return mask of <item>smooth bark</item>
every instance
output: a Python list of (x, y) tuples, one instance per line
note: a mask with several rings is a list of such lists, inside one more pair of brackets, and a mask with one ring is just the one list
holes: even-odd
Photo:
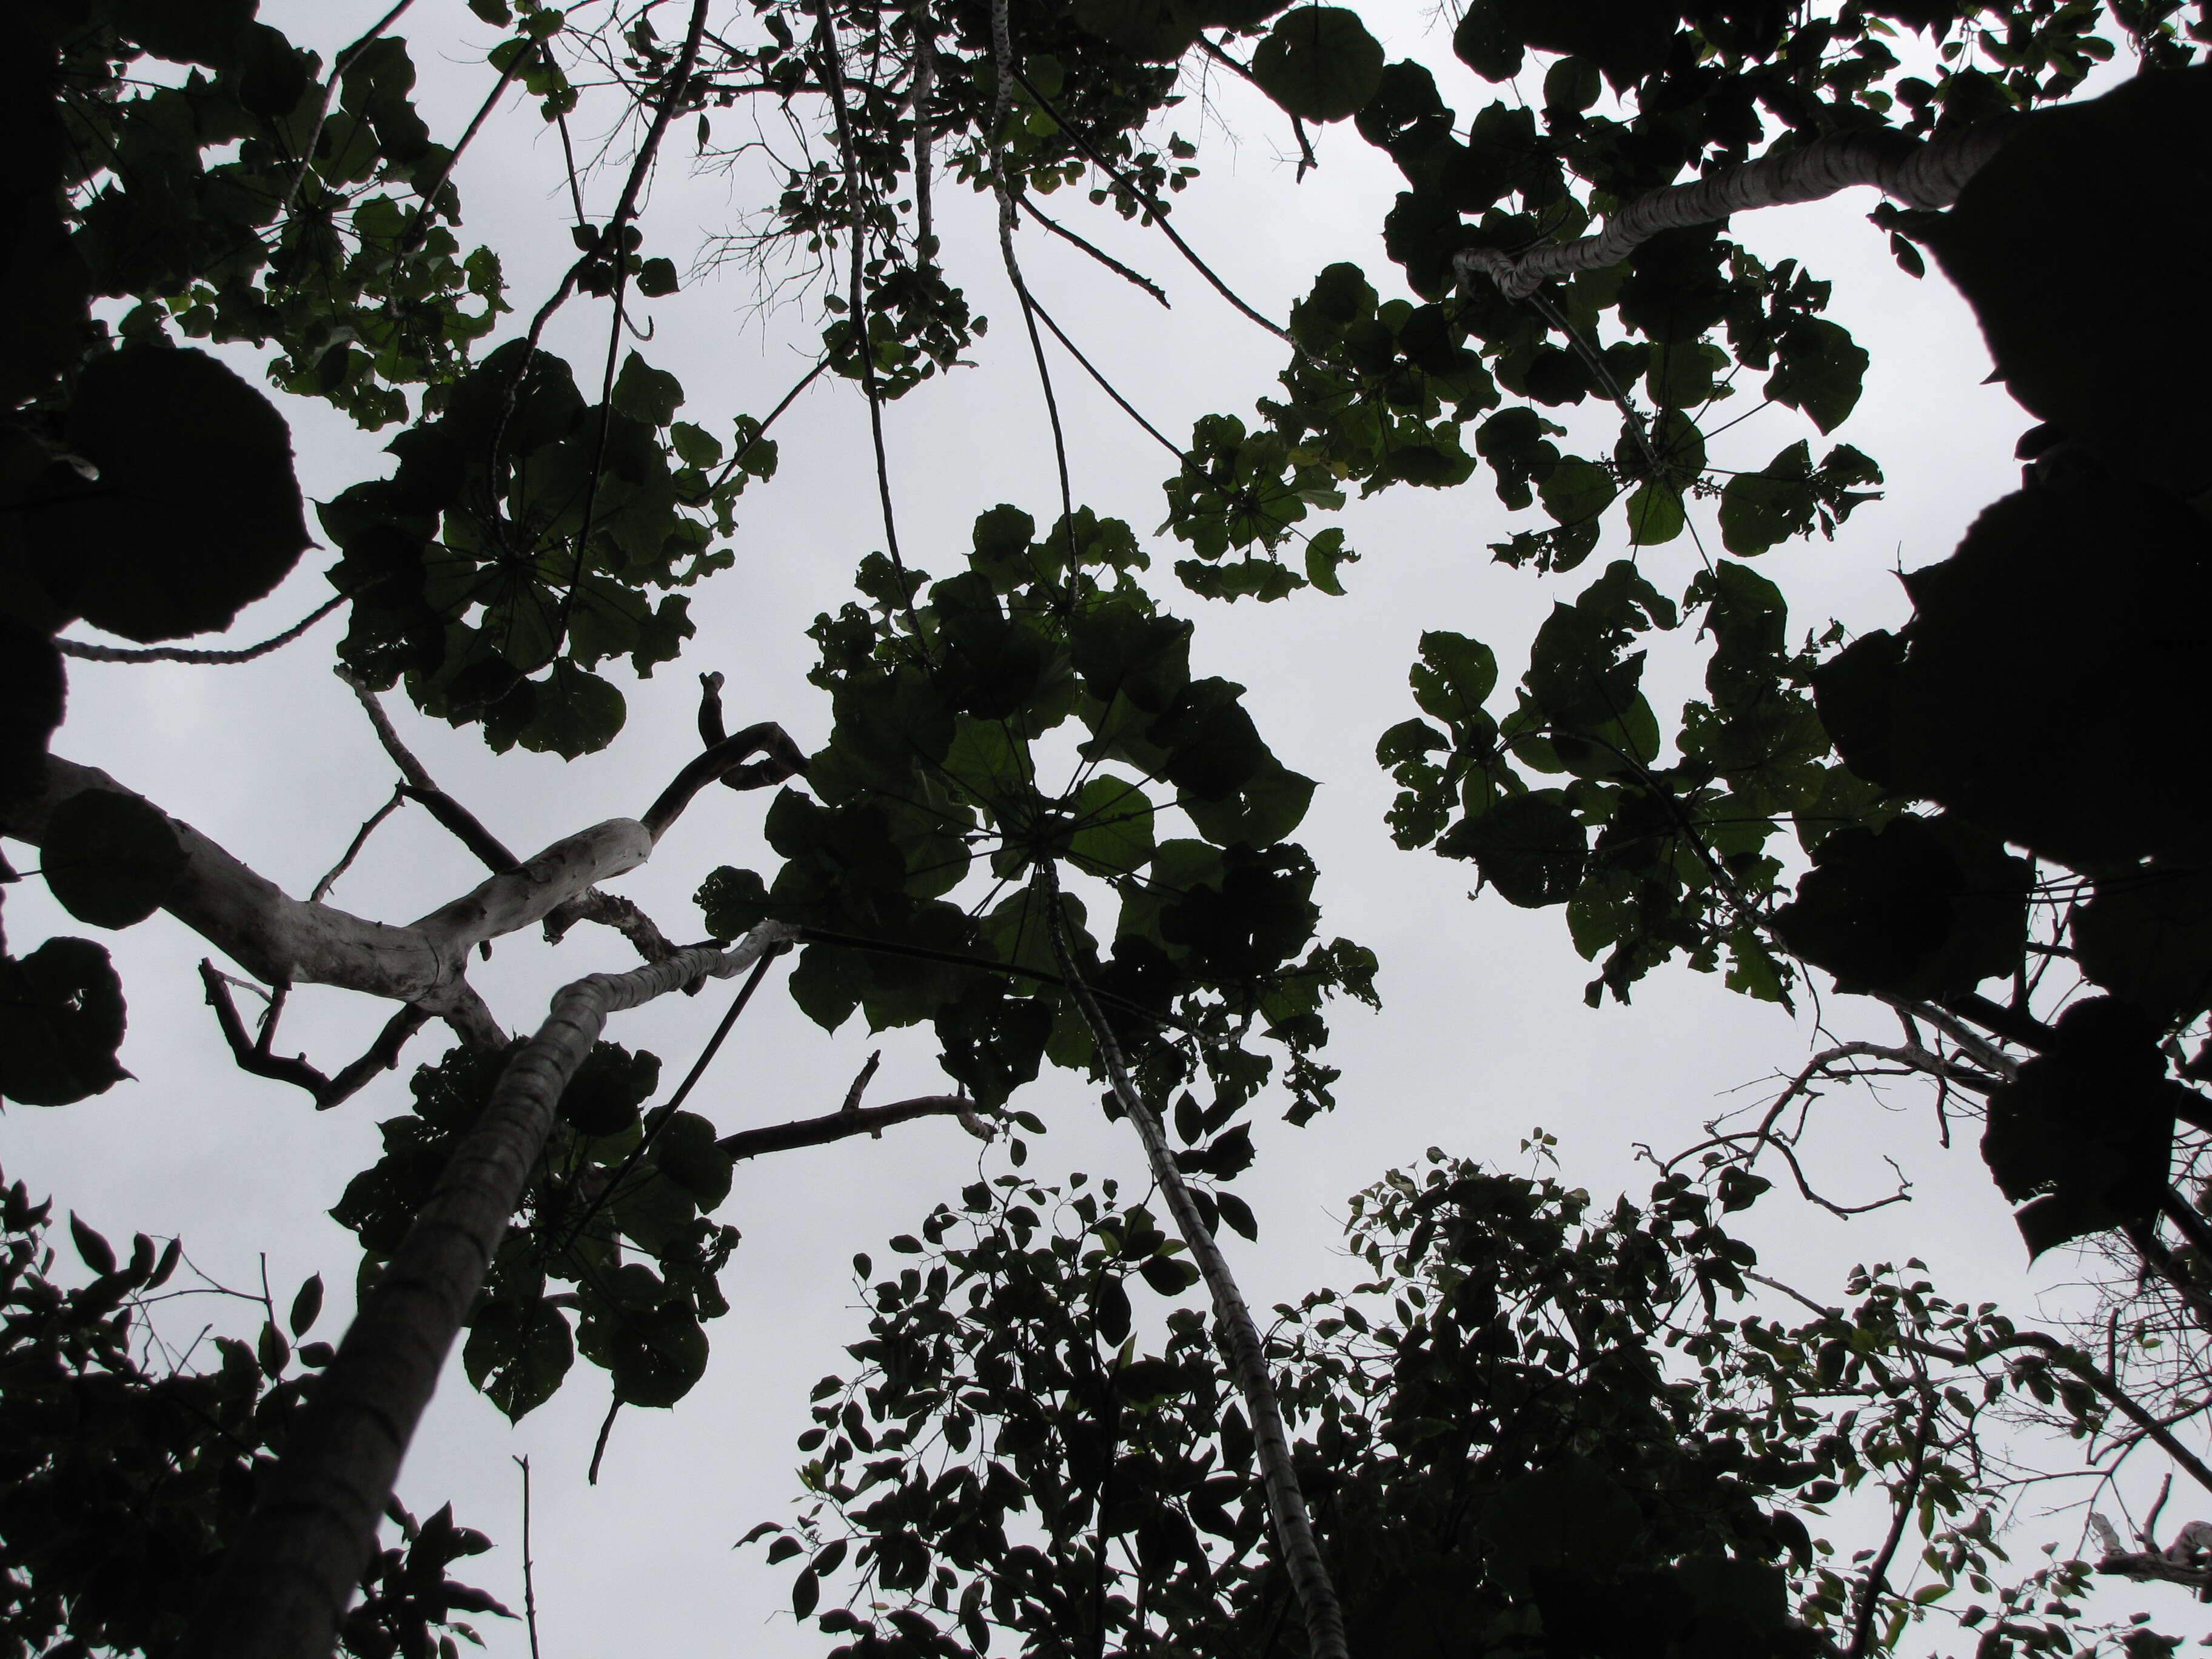
[(2011, 117), (1985, 122), (1942, 137), (1917, 142), (1887, 131), (1847, 134), (1820, 139), (1785, 154), (1770, 155), (1698, 181), (1652, 191), (1611, 215), (1601, 233), (1564, 244), (1548, 244), (1516, 254), (1497, 249), (1468, 249), (1455, 255), (1455, 267), (1462, 281), (1486, 274), (1510, 299), (1527, 299), (1545, 282), (1619, 264), (1643, 242), (1666, 231), (1711, 222), (1739, 211), (1819, 200), (1855, 185), (1871, 185), (1911, 207), (1929, 209), (1950, 206), (1970, 179), (2017, 131), (2027, 117)]
[(1142, 1142), (1155, 1181), (1212, 1297), (1224, 1355), (1251, 1419), (1255, 1451), (1282, 1564), (1301, 1605), (1311, 1659), (1348, 1659), (1342, 1611), (1315, 1538), (1259, 1333), (1237, 1281), (1181, 1174), (1159, 1121), (1134, 1089), (1117, 1040), (1079, 971), (1066, 939), (1056, 872), (1048, 859), (1037, 866), (1050, 935), (1063, 978), (1097, 1047), (1112, 1089)]
[(708, 976), (730, 977), (789, 939), (787, 927), (766, 922), (727, 951), (699, 946), (622, 975), (593, 975), (557, 993), (546, 1021), (504, 1071), (480, 1119), (463, 1141), (313, 1391), (251, 1516), (179, 1651), (180, 1659), (326, 1659), (375, 1541), (377, 1526), (410, 1440), (551, 1127), (559, 1097), (612, 1014)]

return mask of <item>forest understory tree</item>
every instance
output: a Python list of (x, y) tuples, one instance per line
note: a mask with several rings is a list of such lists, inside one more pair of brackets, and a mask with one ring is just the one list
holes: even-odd
[[(205, 939), (198, 994), (246, 1074), (297, 1087), (318, 1109), (374, 1088), (426, 1032), (453, 1039), (383, 1127), (384, 1158), (331, 1196), (358, 1237), (356, 1317), (342, 1342), (292, 1345), (315, 1326), (321, 1279), (211, 1371), (166, 1353), (152, 1311), (182, 1255), (72, 1217), (80, 1286), (50, 1278), (46, 1206), (1, 1194), (9, 1239), (0, 1374), (0, 1651), (319, 1656), (453, 1653), (457, 1613), (507, 1610), (445, 1576), (488, 1540), (397, 1509), (392, 1484), (456, 1341), (470, 1380), (511, 1419), (542, 1406), (580, 1358), (610, 1373), (617, 1407), (672, 1408), (707, 1365), (736, 1230), (716, 1219), (734, 1163), (949, 1115), (1010, 1146), (997, 1173), (890, 1243), (902, 1267), (872, 1286), (860, 1370), (818, 1389), (802, 1476), (811, 1507), (760, 1529), (796, 1613), (860, 1654), (1900, 1652), (1932, 1619), (1978, 1655), (2175, 1650), (2148, 1622), (2110, 1627), (2081, 1606), (2094, 1571), (2212, 1598), (2212, 1543), (2195, 1518), (2095, 1561), (2008, 1568), (1999, 1522), (2025, 1480), (2078, 1476), (2100, 1492), (2130, 1455), (2162, 1456), (2212, 1516), (2212, 430), (2198, 388), (2212, 362), (2179, 321), (2212, 262), (2212, 73), (2204, 12), (2169, 0), (1474, 0), (1431, 63), (1392, 61), (1355, 12), (1228, 0), (703, 0), (563, 11), (469, 0), (500, 38), (471, 110), (418, 110), (404, 0), (325, 61), (236, 0), (31, 0), (0, 21), (0, 833), (33, 849), (53, 898), (94, 929), (166, 916)], [(1353, 1200), (1351, 1244), (1370, 1274), (1260, 1327), (1214, 1237), (1256, 1220), (1230, 1187), (1252, 1161), (1252, 1115), (1334, 1107), (1325, 1005), (1373, 1002), (1378, 963), (1321, 930), (1314, 860), (1291, 841), (1316, 781), (1289, 769), (1245, 708), (1245, 687), (1196, 672), (1152, 550), (1074, 500), (1047, 337), (1141, 424), (1135, 405), (1038, 304), (1018, 259), (1033, 227), (1148, 280), (1036, 198), (1082, 190), (1288, 348), (1276, 396), (1200, 418), (1164, 491), (1180, 586), (1200, 599), (1322, 604), (1356, 558), (1343, 526), (1310, 522), (1394, 486), (1447, 489), (1486, 469), (1506, 510), (1546, 515), (1490, 550), (1571, 592), (1542, 623), (1510, 701), (1481, 641), (1442, 628), (1410, 672), (1418, 714), (1381, 735), (1389, 832), (1525, 908), (1562, 910), (1595, 1007), (1676, 959), (1791, 1010), (1828, 976), (1896, 1036), (1821, 1048), (1766, 1109), (1680, 1137), (1647, 1201), (1595, 1204), (1438, 1151)], [(634, 818), (615, 818), (519, 858), (415, 757), (384, 704), (567, 759), (611, 744), (624, 724), (609, 663), (676, 659), (694, 632), (686, 592), (732, 564), (746, 489), (774, 487), (773, 423), (824, 375), (866, 401), (883, 548), (859, 561), (854, 596), (813, 628), (830, 740), (811, 755), (771, 722), (727, 732), (717, 674), (702, 674), (697, 755)], [(1836, 442), (1731, 471), (1709, 459), (1735, 398), (1795, 409), (1825, 436), (1859, 401), (1867, 356), (1795, 258), (1770, 266), (1728, 238), (1730, 216), (1872, 184), (1870, 219), (1920, 276), (1930, 256), (1980, 322), (1998, 376), (2033, 420), (2021, 488), (1909, 574), (1912, 619), (1893, 632), (1791, 625), (1784, 587), (1750, 562), (1878, 499), (1878, 459)], [(72, 659), (216, 667), (285, 648), (334, 608), (338, 671), (398, 774), (338, 866), (302, 900), (90, 762), (50, 753)], [(1978, 1122), (2028, 1250), (2108, 1263), (2095, 1321), (2058, 1334), (1946, 1298), (1914, 1263), (1858, 1269), (1846, 1303), (1756, 1273), (1727, 1228), (1781, 1169), (1802, 1202), (1854, 1211), (1807, 1166), (1808, 1111), (1825, 1088), (1881, 1075), (1931, 1083), (1944, 1124)], [(672, 132), (770, 112), (820, 153), (771, 187), (746, 256), (820, 306), (813, 367), (726, 439), (678, 416), (639, 318), (687, 284), (648, 206)], [(906, 563), (885, 449), (884, 404), (926, 398), (976, 349), (982, 321), (946, 278), (933, 191), (973, 189), (994, 230), (1058, 453), (1050, 520), (981, 511), (963, 568), (933, 579)], [(1187, 75), (1250, 82), (1318, 166), (1312, 130), (1347, 120), (1407, 187), (1376, 208), (1394, 273), (1336, 263), (1282, 320), (1237, 295), (1175, 207), (1197, 152), (1168, 129)], [(806, 1015), (929, 1027), (951, 1091), (726, 1135), (684, 1108), (774, 965)], [(58, 936), (0, 962), (0, 1097), (66, 1109), (122, 1080), (123, 989), (106, 949)], [(464, 154), (490, 122), (557, 131), (576, 254), (526, 321), (496, 249), (464, 251)], [(178, 644), (223, 631), (312, 545), (278, 407), (232, 367), (251, 354), (276, 391), (392, 430), (390, 471), (315, 504), (336, 596), (258, 645)], [(773, 875), (721, 868), (698, 890), (702, 943), (607, 890), (714, 786), (772, 790)], [(1091, 1081), (1145, 1150), (1154, 1190), (1032, 1178), (1016, 1099), (1048, 1061)], [(489, 872), (410, 924), (326, 902), (382, 822), (416, 805)], [(495, 1010), (469, 985), (471, 952), (536, 927), (619, 934), (628, 957), (534, 1010)], [(746, 976), (687, 1077), (600, 1037), (611, 1015)], [(334, 986), (396, 1006), (360, 1057), (329, 1070), (276, 1047), (288, 994)], [(1642, 689), (1654, 652), (1704, 658), (1705, 693), (1664, 726)], [(1880, 1492), (1886, 1529), (1842, 1563), (1802, 1518)], [(545, 343), (564, 309), (603, 302), (605, 359), (574, 368)], [(1688, 538), (1699, 566), (1678, 598), (1645, 551)], [(1617, 441), (1565, 453), (1576, 405), (1620, 419)], [(617, 135), (594, 171), (575, 164), (571, 117)], [(1137, 1319), (1127, 1281), (1170, 1299), (1164, 1322)], [(2088, 95), (2096, 65), (2130, 54), (2136, 71)]]

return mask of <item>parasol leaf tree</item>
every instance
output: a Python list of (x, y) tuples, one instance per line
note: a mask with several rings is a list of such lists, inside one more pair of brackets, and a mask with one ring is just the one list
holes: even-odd
[[(46, 1213), (8, 1201), (0, 1631), (39, 1650), (428, 1652), (453, 1612), (505, 1609), (443, 1576), (483, 1542), (449, 1512), (398, 1517), (405, 1549), (378, 1549), (392, 1480), (442, 1358), (512, 1418), (545, 1403), (578, 1359), (608, 1371), (619, 1405), (674, 1407), (708, 1364), (735, 1231), (717, 1218), (736, 1160), (930, 1116), (1004, 1137), (1007, 1166), (894, 1250), (916, 1259), (873, 1291), (866, 1379), (825, 1383), (806, 1451), (818, 1507), (769, 1553), (805, 1554), (793, 1610), (865, 1652), (1893, 1650), (1908, 1626), (1964, 1581), (1987, 1652), (2068, 1650), (2080, 1563), (1997, 1587), (1980, 1420), (2009, 1401), (2081, 1434), (2124, 1418), (2212, 1486), (2160, 1413), (2196, 1382), (2195, 1358), (2145, 1396), (2076, 1347), (1863, 1273), (1850, 1308), (1790, 1328), (1721, 1304), (1747, 1291), (1750, 1249), (1717, 1224), (1765, 1191), (1774, 1117), (1668, 1165), (1647, 1207), (1440, 1155), (1362, 1195), (1352, 1239), (1375, 1278), (1319, 1292), (1262, 1339), (1212, 1235), (1258, 1232), (1237, 1196), (1264, 1104), (1299, 1123), (1334, 1104), (1328, 1003), (1376, 999), (1370, 951), (1328, 938), (1293, 837), (1316, 782), (1276, 755), (1153, 571), (1206, 599), (1342, 594), (1357, 555), (1319, 522), (1360, 494), (1452, 489), (1485, 471), (1511, 530), (1497, 558), (1560, 587), (1524, 665), (1443, 626), (1410, 666), (1417, 714), (1382, 735), (1403, 847), (1468, 861), (1508, 902), (1562, 910), (1604, 1000), (1675, 958), (1787, 1005), (1811, 968), (1905, 1018), (1907, 1042), (1875, 1051), (1987, 1103), (1984, 1154), (2032, 1249), (2115, 1234), (2154, 1283), (2198, 1311), (2212, 1233), (2186, 1190), (2212, 1062), (2185, 1048), (2212, 1000), (2203, 908), (2207, 525), (2196, 290), (2212, 204), (2212, 70), (2173, 0), (1574, 6), (1475, 0), (1432, 60), (1394, 62), (1353, 10), (1255, 4), (690, 1), (573, 16), (533, 0), (470, 0), (497, 36), (475, 111), (418, 107), (404, 3), (324, 60), (246, 0), (34, 0), (0, 19), (0, 830), (39, 853), (61, 903), (92, 928), (160, 915), (224, 952), (267, 999), (249, 1032), (233, 988), (201, 981), (240, 1067), (331, 1108), (391, 1070), (424, 1029), (453, 1032), (332, 1212), (362, 1242), (360, 1314), (343, 1343), (295, 1352), (270, 1301), (259, 1343), (156, 1376), (128, 1349), (174, 1260), (142, 1237), (127, 1267), (88, 1224), (72, 1224), (90, 1286), (58, 1288), (40, 1255)], [(734, 564), (735, 503), (778, 470), (771, 425), (821, 375), (866, 402), (921, 396), (978, 346), (984, 322), (946, 277), (931, 191), (995, 197), (1001, 254), (1042, 368), (1036, 304), (1013, 251), (1055, 194), (1158, 230), (1226, 305), (1289, 349), (1279, 392), (1195, 423), (1150, 547), (1075, 499), (982, 512), (966, 547), (901, 537), (886, 483), (883, 546), (817, 619), (830, 736), (803, 753), (772, 721), (726, 731), (718, 674), (702, 675), (699, 754), (635, 816), (562, 834), (519, 858), (407, 748), (382, 699), (519, 747), (573, 757), (609, 747), (627, 717), (607, 664), (657, 667), (693, 637), (687, 590)], [(240, 661), (346, 611), (337, 660), (403, 782), (488, 879), (388, 924), (294, 896), (95, 767), (49, 752), (69, 659)], [(1850, 422), (1868, 355), (1797, 259), (1768, 265), (1730, 240), (1729, 216), (1873, 184), (1893, 198), (1870, 216), (1916, 276), (1931, 255), (1976, 307), (2001, 376), (2040, 424), (2021, 491), (1909, 580), (1914, 618), (1893, 635), (1792, 623), (1784, 569), (1753, 561), (1878, 498), (1877, 459), (1833, 436)], [(820, 349), (763, 413), (690, 405), (641, 314), (684, 285), (644, 205), (672, 132), (744, 103), (819, 142), (765, 209), (759, 246), (810, 271)], [(1200, 259), (1174, 213), (1196, 149), (1170, 128), (1186, 60), (1239, 70), (1303, 125), (1347, 122), (1404, 174), (1376, 205), (1390, 270), (1329, 265), (1281, 323), (1262, 316)], [(691, 1086), (776, 957), (798, 1007), (827, 1028), (927, 1029), (956, 1091), (723, 1134)], [(468, 246), (457, 175), (489, 120), (558, 127), (590, 97), (630, 145), (595, 180), (569, 169), (573, 253), (526, 306), (498, 252)], [(0, 962), (0, 1095), (64, 1107), (123, 1078), (124, 990), (105, 949), (45, 939)], [(696, 947), (597, 884), (639, 866), (701, 791), (776, 791), (763, 811), (775, 870), (702, 872)], [(1048, 1063), (1098, 1084), (1152, 1156), (1170, 1225), (1109, 1184), (1023, 1175), (1040, 1121), (1016, 1103)], [(468, 983), (471, 950), (538, 926), (617, 932), (644, 967), (578, 981), (525, 1043)], [(751, 976), (686, 1080), (599, 1040), (610, 1013), (749, 967)], [(275, 390), (389, 433), (386, 472), (318, 502), (310, 532)], [(395, 1005), (371, 1049), (330, 1074), (272, 1048), (287, 991), (325, 984)], [(178, 645), (274, 590), (319, 533), (331, 597), (258, 644)], [(1725, 401), (1749, 395), (1800, 412), (1814, 435), (1743, 468), (1711, 459)], [(1838, 1569), (1799, 1514), (1880, 1484), (1894, 1513), (1863, 1571)], [(1664, 722), (1644, 688), (1654, 652), (1700, 659), (1706, 694)], [(571, 365), (545, 343), (565, 308), (602, 307), (605, 361)], [(1936, 1578), (1908, 1596), (1888, 1574), (1910, 1519)], [(57, 1439), (56, 1410), (110, 1413), (112, 1435)], [(1620, 416), (1610, 447), (1570, 438), (1585, 404)], [(2141, 72), (2094, 98), (2087, 79), (2120, 51)]]

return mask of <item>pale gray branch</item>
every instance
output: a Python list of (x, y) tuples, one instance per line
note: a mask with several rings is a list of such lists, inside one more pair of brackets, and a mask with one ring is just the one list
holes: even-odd
[(1497, 249), (1463, 249), (1454, 259), (1460, 281), (1486, 274), (1510, 299), (1526, 299), (1545, 282), (1617, 264), (1644, 241), (1666, 231), (1711, 222), (1735, 212), (1820, 200), (1856, 185), (1871, 185), (1913, 208), (1950, 206), (1967, 181), (2016, 132), (2026, 117), (2000, 117), (1942, 137), (1917, 142), (1885, 130), (1822, 137), (1784, 154), (1766, 155), (1697, 181), (1650, 192), (1613, 213), (1600, 233), (1570, 242), (1545, 244), (1516, 254)]
[[(615, 819), (572, 836), (406, 927), (368, 921), (329, 905), (295, 899), (185, 823), (168, 818), (185, 854), (185, 864), (162, 907), (266, 984), (325, 984), (422, 1006), (444, 1018), (470, 1042), (504, 1042), (496, 1024), (464, 978), (469, 952), (480, 944), (537, 922), (565, 901), (644, 862), (653, 848), (651, 835), (635, 820)], [(88, 789), (134, 794), (105, 773), (54, 757), (47, 763), (44, 789), (0, 819), (0, 832), (43, 848), (51, 816), (64, 801)]]

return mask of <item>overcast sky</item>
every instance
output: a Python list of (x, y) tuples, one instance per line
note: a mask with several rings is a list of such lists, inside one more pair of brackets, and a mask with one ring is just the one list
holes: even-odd
[[(1179, 589), (1159, 524), (1166, 458), (1061, 356), (1054, 362), (1078, 501), (1129, 521), (1155, 556), (1154, 593), (1198, 623), (1193, 670), (1243, 681), (1262, 732), (1287, 764), (1323, 781), (1299, 838), (1320, 863), (1323, 926), (1380, 953), (1384, 1012), (1334, 1011), (1338, 1113), (1295, 1131), (1263, 1100), (1244, 1194), (1261, 1219), (1260, 1244), (1228, 1243), (1258, 1307), (1330, 1280), (1346, 1194), (1433, 1145), (1515, 1168), (1532, 1125), (1554, 1131), (1567, 1177), (1602, 1194), (1649, 1186), (1633, 1144), (1669, 1152), (1805, 1060), (1814, 1028), (1675, 965), (1644, 981), (1632, 1006), (1589, 1011), (1561, 915), (1468, 900), (1472, 868), (1390, 847), (1375, 738), (1413, 711), (1404, 675), (1423, 628), (1448, 627), (1491, 641), (1510, 683), (1540, 617), (1615, 556), (1555, 581), (1492, 564), (1485, 548), (1511, 527), (1483, 475), (1445, 495), (1403, 489), (1341, 517), (1363, 561), (1344, 573), (1349, 598), (1205, 605)], [(784, 1612), (790, 1572), (730, 1547), (755, 1522), (787, 1515), (807, 1389), (863, 1331), (847, 1266), (974, 1178), (981, 1149), (947, 1120), (741, 1166), (723, 1217), (744, 1230), (707, 1378), (676, 1411), (623, 1413), (596, 1490), (583, 1477), (607, 1395), (604, 1373), (580, 1364), (557, 1399), (512, 1431), (451, 1366), (402, 1480), (418, 1511), (446, 1500), (500, 1543), (470, 1574), (520, 1607), (518, 1454), (532, 1458), (539, 1619), (550, 1659), (657, 1650), (818, 1654), (830, 1644)], [(333, 1295), (319, 1335), (334, 1337), (349, 1305), (353, 1243), (324, 1212), (378, 1151), (376, 1121), (405, 1109), (405, 1069), (437, 1052), (441, 1030), (416, 1039), (404, 1067), (331, 1113), (232, 1067), (192, 968), (207, 947), (166, 915), (110, 939), (126, 981), (131, 1083), (61, 1111), (10, 1108), (0, 1130), (5, 1170), (110, 1233), (178, 1233), (209, 1273), (248, 1286), (262, 1252), (279, 1297), (319, 1268)], [(697, 634), (680, 662), (625, 690), (629, 723), (611, 750), (575, 763), (488, 749), (391, 701), (399, 727), (436, 777), (519, 852), (647, 804), (693, 750), (696, 672), (723, 671), (731, 724), (775, 719), (811, 749), (829, 725), (804, 627), (846, 597), (854, 565), (881, 543), (858, 394), (825, 380), (784, 417), (780, 476), (744, 497), (735, 566), (694, 596)], [(1893, 625), (1906, 609), (1893, 573), (1944, 557), (1974, 512), (2017, 481), (2011, 441), (2029, 422), (1998, 387), (1966, 307), (1946, 284), (1898, 271), (1859, 192), (1739, 221), (1732, 233), (1769, 261), (1793, 253), (1838, 285), (1832, 311), (1874, 356), (1864, 402), (1840, 435), (1879, 459), (1889, 492), (1827, 542), (1785, 545), (1760, 562), (1792, 600), (1792, 627)], [(330, 665), (337, 618), (283, 653), (239, 667), (70, 665), (71, 703), (56, 752), (103, 768), (301, 896), (390, 792), (394, 774)], [(1771, 1269), (1829, 1297), (1852, 1262), (1921, 1255), (1944, 1291), (2034, 1312), (2021, 1248), (1971, 1142), (1942, 1154), (1924, 1094), (1905, 1087), (1888, 1101), (1840, 1091), (1820, 1104), (1817, 1165), (1835, 1195), (1863, 1200), (1887, 1188), (1891, 1156), (1914, 1182), (1915, 1201), (1847, 1224), (1776, 1195), (1749, 1222)], [(975, 514), (1009, 501), (1046, 521), (1057, 511), (1046, 425), (984, 202), (940, 182), (938, 206), (953, 276), (995, 324), (971, 368), (887, 410), (892, 478), (908, 562), (941, 575), (957, 567)], [(1378, 243), (1395, 171), (1346, 126), (1320, 134), (1321, 171), (1295, 183), (1284, 123), (1235, 82), (1207, 88), (1240, 139), (1188, 102), (1175, 124), (1201, 144), (1202, 178), (1178, 204), (1177, 225), (1241, 295), (1277, 318), (1329, 261), (1357, 259), (1386, 295), (1402, 290)], [(1284, 349), (1221, 305), (1161, 240), (1068, 194), (1060, 200), (1084, 232), (1166, 287), (1170, 311), (1031, 229), (1021, 253), (1039, 299), (1164, 431), (1267, 393)], [(726, 1131), (831, 1110), (872, 1048), (884, 1051), (872, 1102), (941, 1089), (929, 1030), (824, 1035), (778, 994), (757, 1001), (693, 1101)], [(811, 307), (750, 317), (747, 280), (727, 272), (652, 305), (648, 359), (683, 379), (687, 416), (713, 428), (770, 408), (817, 349)], [(528, 112), (491, 128), (459, 170), (468, 238), (498, 248), (525, 315), (569, 254), (556, 145)], [(642, 869), (616, 884), (679, 939), (701, 932), (690, 894), (719, 863), (776, 868), (757, 831), (769, 796), (710, 793)], [(482, 871), (422, 812), (389, 820), (331, 901), (369, 917), (409, 920), (476, 884)], [(471, 975), (509, 1028), (532, 1029), (558, 983), (629, 963), (614, 935), (585, 926), (556, 950), (519, 934)], [(1079, 1079), (1051, 1073), (1018, 1101), (1050, 1122), (1030, 1168), (1141, 1177), (1141, 1153)], [(489, 31), (444, 4), (408, 20), (433, 131), (449, 138), (482, 94)], [(761, 198), (758, 177), (686, 179), (683, 143), (653, 190), (646, 251), (687, 260)], [(279, 1045), (331, 1070), (364, 1048), (388, 1008), (314, 988), (295, 994)], [(379, 444), (317, 406), (284, 399), (311, 497), (384, 471)], [(715, 994), (621, 1015), (608, 1034), (681, 1070), (720, 1011)], [(1486, 99), (1415, 6), (1361, 7), (1393, 54), (1422, 57), (1465, 117)], [(383, 10), (383, 0), (297, 0), (264, 13), (326, 54)], [(1757, 465), (1811, 428), (1779, 407), (1747, 419), (1716, 445), (1716, 464)], [(321, 602), (326, 556), (314, 554), (232, 635), (258, 640)], [(1682, 641), (1654, 650), (1651, 700), (1668, 724), (1703, 668)], [(80, 930), (28, 882), (9, 893), (11, 939)], [(604, 349), (604, 305), (576, 302), (550, 339), (580, 365)], [(1828, 997), (1822, 1010), (1842, 1036), (1889, 1036), (1874, 1004)], [(1644, 555), (1645, 571), (1678, 596), (1698, 559), (1687, 538)], [(175, 1331), (245, 1321), (214, 1303), (176, 1307)], [(2079, 1518), (2023, 1522), (2021, 1542), (2075, 1541)], [(485, 1620), (494, 1654), (526, 1651), (520, 1627)], [(474, 59), (431, 33), (459, 21)]]

